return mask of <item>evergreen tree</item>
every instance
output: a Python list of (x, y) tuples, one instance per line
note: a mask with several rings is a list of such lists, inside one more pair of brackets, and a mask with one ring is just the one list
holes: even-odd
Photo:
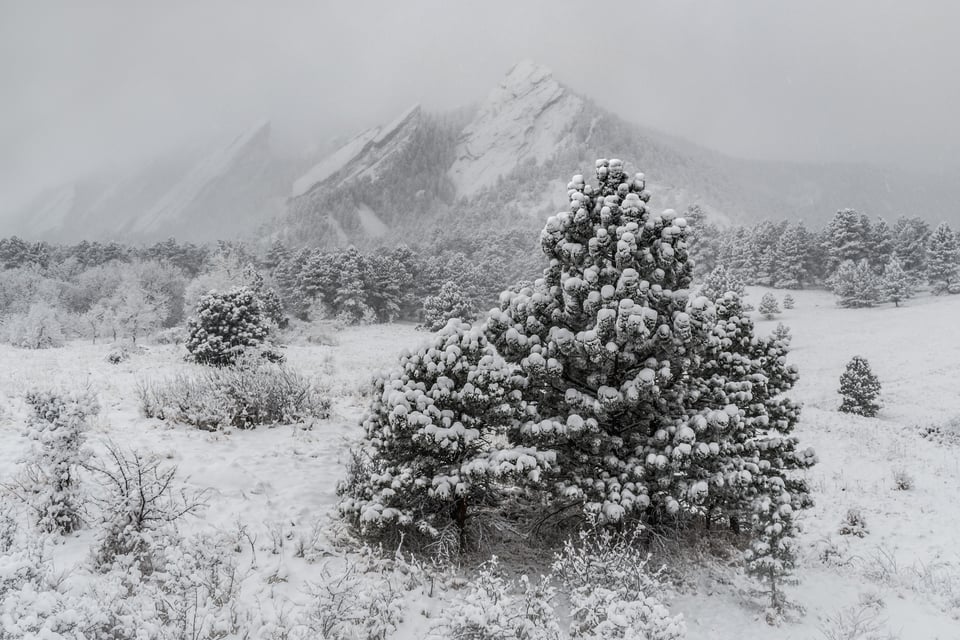
[(928, 224), (918, 217), (908, 218), (902, 217), (897, 219), (894, 228), (894, 250), (904, 270), (913, 277), (919, 280), (926, 267), (927, 249), (927, 242), (930, 232)]
[(941, 223), (930, 236), (926, 267), (928, 281), (935, 295), (951, 292), (952, 287), (956, 284), (960, 267), (960, 246), (954, 233), (947, 223)]
[(716, 267), (704, 280), (699, 291), (699, 295), (706, 297), (711, 301), (715, 301), (723, 297), (728, 291), (732, 291), (742, 298), (745, 294), (745, 287), (742, 280), (722, 264)]
[(795, 305), (795, 299), (789, 294), (785, 294), (783, 301), (783, 308), (789, 310), (794, 309)]
[(839, 298), (838, 305), (847, 308), (870, 307), (879, 302), (881, 298), (880, 281), (870, 268), (869, 264), (865, 259), (857, 263), (848, 260), (842, 263), (829, 281), (831, 289)]
[(848, 364), (845, 372), (841, 375), (839, 392), (842, 399), (840, 410), (842, 412), (852, 413), (867, 417), (875, 417), (881, 406), (878, 400), (881, 388), (879, 380), (873, 373), (866, 359), (856, 355)]
[(884, 270), (894, 252), (894, 237), (893, 232), (889, 226), (883, 218), (878, 218), (877, 222), (872, 226), (868, 258), (871, 266), (876, 274), (881, 274)]
[(190, 359), (198, 363), (216, 366), (225, 366), (235, 364), (245, 350), (263, 345), (268, 337), (270, 323), (264, 315), (258, 298), (249, 287), (236, 287), (225, 293), (211, 292), (201, 297), (195, 316), (188, 321), (188, 336), (186, 344)]
[(390, 531), (418, 532), (434, 539), (444, 534), (446, 527), (453, 526), (461, 552), (466, 549), (468, 525), (476, 507), (495, 504), (501, 495), (500, 480), (536, 482), (542, 470), (552, 462), (552, 455), (509, 445), (505, 436), (530, 413), (519, 392), (525, 382), (517, 369), (507, 366), (487, 342), (481, 330), (452, 320), (436, 337), (416, 352), (402, 354), (398, 368), (376, 379), (372, 402), (363, 422), (365, 437), (346, 482), (339, 487), (341, 514), (363, 534), (379, 537)]
[(764, 221), (754, 227), (752, 231), (749, 246), (750, 262), (747, 278), (749, 283), (764, 286), (772, 286), (777, 277), (778, 245), (787, 225), (786, 221), (775, 223)]
[[(689, 296), (691, 271), (686, 252), (686, 222), (669, 210), (656, 214), (648, 208), (643, 176), (627, 177), (619, 160), (598, 160), (596, 188), (577, 175), (568, 187), (572, 207), (549, 219), (540, 239), (551, 264), (530, 290), (506, 291), (488, 319), (487, 336), (508, 362), (519, 364), (528, 380), (524, 395), (537, 411), (516, 430), (516, 442), (556, 456), (550, 477), (555, 498), (580, 505), (609, 523), (634, 514), (655, 525), (717, 511), (732, 517), (745, 512), (752, 497), (779, 483), (803, 493), (801, 484), (785, 478), (786, 471), (811, 461), (813, 456), (796, 452), (796, 439), (790, 435), (799, 407), (780, 396), (797, 376), (785, 363), (785, 346), (755, 336), (735, 294), (726, 294), (737, 302), (728, 317), (721, 317), (707, 298)], [(743, 349), (742, 357), (729, 350)]]
[(777, 299), (773, 293), (767, 292), (762, 298), (758, 310), (761, 315), (766, 319), (770, 321), (773, 317), (781, 312)]
[(866, 216), (859, 214), (855, 209), (840, 209), (825, 229), (824, 243), (829, 263), (827, 268), (828, 272), (833, 272), (842, 263), (849, 260), (856, 262), (869, 257), (872, 236), (869, 220)]
[(427, 330), (435, 331), (444, 327), (451, 318), (470, 321), (475, 314), (473, 301), (468, 298), (458, 284), (452, 281), (447, 281), (442, 286), (438, 294), (425, 298), (423, 307), (424, 317), (424, 326)]
[(800, 223), (796, 225), (788, 227), (780, 237), (774, 252), (775, 257), (774, 274), (771, 284), (777, 288), (796, 289), (801, 289), (811, 280), (807, 270), (810, 238), (804, 224)]
[(336, 314), (337, 319), (345, 324), (355, 324), (372, 321), (375, 313), (366, 303), (367, 293), (364, 284), (364, 274), (366, 267), (364, 257), (352, 246), (341, 258), (341, 269), (338, 279), (336, 293), (333, 299), (333, 309)]
[(412, 286), (412, 276), (406, 269), (403, 263), (390, 256), (371, 255), (367, 259), (367, 273), (365, 284), (367, 291), (367, 300), (374, 312), (378, 321), (385, 322), (392, 322), (400, 316), (405, 293)]
[(912, 280), (902, 268), (899, 260), (895, 254), (891, 256), (884, 271), (881, 282), (881, 288), (884, 300), (894, 302), (898, 308), (900, 302), (913, 297), (914, 293), (914, 284)]

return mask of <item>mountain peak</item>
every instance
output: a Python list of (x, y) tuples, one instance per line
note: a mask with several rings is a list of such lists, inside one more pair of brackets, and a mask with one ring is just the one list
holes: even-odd
[(524, 59), (517, 63), (508, 71), (501, 84), (504, 87), (512, 86), (533, 85), (537, 84), (546, 80), (552, 80), (553, 73), (551, 69), (530, 59)]
[(523, 60), (511, 69), (500, 84), (490, 93), (473, 120), (464, 130), (456, 151), (456, 159), (448, 174), (456, 187), (459, 195), (469, 195), (494, 184), (499, 177), (508, 173), (521, 162), (542, 163), (570, 143), (569, 134), (584, 107), (584, 101), (558, 83), (549, 69), (530, 60)]

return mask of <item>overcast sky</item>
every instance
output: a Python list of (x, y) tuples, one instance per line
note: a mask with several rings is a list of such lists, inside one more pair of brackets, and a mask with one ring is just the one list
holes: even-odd
[(242, 129), (263, 118), (270, 118), (283, 145), (299, 149), (387, 120), (416, 101), (432, 109), (445, 109), (480, 100), (515, 62), (528, 57), (553, 69), (558, 80), (631, 120), (734, 155), (779, 159), (892, 161), (909, 167), (958, 168), (960, 96), (960, 1), (744, 0), (721, 2), (684, 0), (596, 2), (456, 1), (190, 1), (0, 0), (0, 211), (11, 208), (37, 190), (107, 166), (129, 166), (168, 149)]

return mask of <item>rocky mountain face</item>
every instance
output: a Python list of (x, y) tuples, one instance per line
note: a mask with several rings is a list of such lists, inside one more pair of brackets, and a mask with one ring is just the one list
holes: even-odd
[(740, 160), (627, 122), (559, 83), (546, 68), (526, 60), (515, 66), (477, 107), (453, 113), (431, 114), (414, 105), (390, 123), (360, 133), (311, 167), (295, 172), (295, 163), (277, 156), (271, 151), (269, 124), (260, 125), (205, 156), (157, 162), (122, 179), (66, 186), (43, 195), (14, 222), (12, 231), (26, 237), (65, 240), (109, 238), (142, 241), (173, 236), (194, 240), (257, 236), (319, 246), (436, 243), (470, 250), (468, 237), (493, 232), (505, 246), (513, 246), (512, 232), (532, 245), (545, 217), (566, 205), (566, 182), (573, 173), (590, 173), (596, 157), (621, 157), (630, 171), (644, 171), (657, 207), (683, 209), (696, 202), (716, 221), (750, 222), (762, 219), (802, 219), (812, 226), (828, 220), (838, 208), (849, 207), (890, 219), (906, 214), (957, 222), (958, 211), (953, 207), (952, 179), (865, 165), (821, 165)]

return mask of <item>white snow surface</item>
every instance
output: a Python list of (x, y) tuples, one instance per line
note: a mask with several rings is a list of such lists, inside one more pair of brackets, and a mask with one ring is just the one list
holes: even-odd
[(539, 163), (556, 153), (570, 138), (570, 130), (584, 107), (583, 99), (568, 91), (554, 79), (550, 70), (526, 59), (514, 67), (497, 88), (490, 93), (472, 121), (464, 130), (456, 151), (456, 158), (448, 173), (460, 196), (473, 194), (484, 187), (494, 184), (499, 177), (508, 173), (522, 162)]
[[(960, 317), (960, 296), (914, 299), (902, 308), (838, 309), (831, 294), (820, 291), (793, 291), (796, 306), (771, 321), (756, 320), (758, 333), (770, 332), (780, 320), (792, 328), (791, 361), (800, 366), (801, 380), (791, 395), (805, 404), (797, 433), (803, 445), (815, 446), (821, 462), (808, 473), (817, 506), (804, 513), (798, 586), (786, 587), (790, 598), (805, 609), (778, 626), (768, 626), (735, 557), (727, 561), (698, 556), (675, 567), (684, 579), (663, 596), (673, 613), (684, 614), (690, 640), (806, 640), (852, 636), (826, 635), (840, 612), (858, 607), (862, 597), (877, 600), (876, 617), (883, 630), (905, 640), (954, 640), (960, 637), (960, 503), (955, 497), (960, 478), (960, 343), (954, 338), (956, 317)], [(367, 401), (360, 395), (372, 373), (392, 364), (400, 350), (419, 344), (425, 336), (408, 324), (348, 328), (335, 336), (336, 346), (321, 346), (299, 339), (285, 349), (289, 364), (326, 384), (334, 403), (331, 417), (311, 424), (214, 433), (140, 417), (135, 390), (138, 381), (166, 378), (189, 369), (180, 346), (156, 346), (116, 366), (104, 361), (112, 345), (74, 342), (62, 349), (27, 351), (0, 345), (0, 482), (8, 481), (29, 444), (21, 432), (28, 411), (21, 397), (28, 388), (86, 384), (98, 394), (102, 409), (89, 438), (97, 450), (108, 440), (158, 453), (177, 465), (188, 486), (214, 491), (212, 502), (203, 516), (185, 522), (186, 532), (233, 528), (243, 522), (267, 541), (269, 527), (275, 525), (295, 536), (334, 522), (335, 489), (349, 459), (348, 447), (362, 435), (358, 421)], [(259, 564), (251, 565), (249, 607), (261, 606), (267, 593), (288, 597), (293, 608), (302, 606), (304, 583), (319, 580), (322, 565), (295, 556), (289, 544), (276, 556), (260, 549)], [(837, 380), (851, 356), (865, 356), (882, 382), (884, 407), (877, 419), (838, 414)], [(434, 593), (410, 592), (402, 626), (390, 637), (400, 640), (422, 639), (429, 624), (424, 612), (437, 612), (451, 593), (439, 585)], [(87, 559), (93, 535), (88, 531), (67, 539), (58, 553), (58, 569)], [(849, 508), (861, 509), (870, 532), (863, 538), (838, 535), (839, 524)], [(501, 563), (518, 570), (542, 571), (536, 552), (519, 549)], [(915, 479), (914, 489), (895, 491), (893, 475), (902, 468)], [(940, 428), (942, 440), (921, 437), (920, 428)], [(267, 584), (279, 565), (284, 568), (286, 583)], [(766, 290), (752, 288), (748, 299), (755, 305)], [(837, 555), (826, 563), (820, 557), (828, 546)]]

